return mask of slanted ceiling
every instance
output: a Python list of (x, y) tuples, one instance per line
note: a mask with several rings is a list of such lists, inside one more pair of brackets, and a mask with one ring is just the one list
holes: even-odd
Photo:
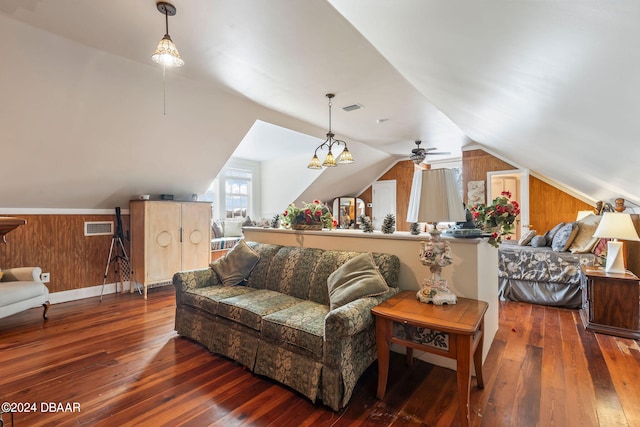
[[(184, 68), (166, 71), (164, 101), (162, 70), (148, 59), (164, 30), (164, 20), (153, 3), (118, 0), (103, 2), (0, 0), (0, 35), (6, 60), (0, 70), (2, 153), (0, 208), (113, 208), (137, 194), (187, 194), (203, 192), (257, 120), (320, 138), (327, 132), (326, 92), (335, 92), (333, 130), (340, 138), (348, 140), (357, 164), (323, 172), (302, 195), (326, 199), (359, 191), (413, 147), (415, 139), (459, 157), (462, 146), (476, 143), (592, 200), (624, 197), (640, 204), (640, 182), (634, 169), (640, 146), (636, 143), (640, 122), (633, 117), (638, 109), (640, 51), (635, 47), (640, 36), (640, 3), (634, 1), (598, 2), (484, 1), (480, 2), (423, 0), (340, 0), (320, 1), (272, 0), (265, 2), (222, 0), (175, 0), (178, 13), (169, 19), (169, 30), (185, 61)], [(346, 113), (341, 107), (362, 104), (362, 109)]]

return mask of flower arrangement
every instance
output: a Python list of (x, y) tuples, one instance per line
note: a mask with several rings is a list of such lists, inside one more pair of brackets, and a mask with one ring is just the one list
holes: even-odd
[(293, 203), (288, 206), (284, 213), (280, 216), (282, 224), (285, 228), (300, 228), (300, 226), (311, 228), (315, 226), (319, 229), (324, 228), (331, 229), (335, 228), (337, 224), (328, 208), (318, 200), (314, 200), (311, 204), (303, 202), (303, 208), (296, 207)]
[(515, 228), (514, 223), (516, 218), (520, 213), (520, 209), (517, 202), (511, 200), (511, 193), (507, 191), (503, 191), (500, 196), (496, 197), (489, 206), (482, 204), (476, 204), (470, 210), (477, 225), (484, 230), (491, 232), (488, 243), (497, 248), (503, 239), (510, 240), (510, 236), (514, 231)]

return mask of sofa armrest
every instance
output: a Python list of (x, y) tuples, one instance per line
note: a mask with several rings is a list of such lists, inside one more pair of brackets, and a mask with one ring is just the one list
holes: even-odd
[(400, 292), (400, 288), (390, 287), (390, 291), (383, 295), (372, 297), (361, 298), (330, 311), (325, 318), (325, 340), (334, 340), (342, 337), (354, 335), (372, 325), (374, 320), (371, 309), (396, 294)]
[(2, 282), (19, 281), (24, 281), (31, 282), (42, 283), (41, 278), (42, 269), (39, 267), (21, 267), (17, 268), (12, 268), (3, 270)]
[(194, 289), (216, 285), (223, 285), (216, 273), (210, 268), (205, 268), (203, 269), (191, 270), (178, 272), (174, 274), (172, 282), (176, 290), (176, 298), (179, 303), (181, 300), (181, 294), (189, 290)]

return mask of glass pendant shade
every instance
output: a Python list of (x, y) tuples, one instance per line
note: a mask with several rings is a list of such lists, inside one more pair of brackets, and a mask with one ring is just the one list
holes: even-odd
[(354, 160), (352, 156), (347, 147), (346, 146), (338, 158), (338, 163), (341, 164), (350, 164), (354, 162)]
[(179, 67), (184, 65), (184, 62), (181, 58), (177, 48), (173, 42), (168, 34), (165, 35), (161, 40), (152, 56), (153, 61), (159, 64), (169, 67)]
[(336, 167), (337, 165), (334, 157), (331, 151), (329, 151), (327, 155), (322, 164), (322, 166), (327, 167)]
[(307, 167), (310, 169), (321, 169), (322, 167), (322, 166), (317, 155), (314, 154), (314, 155)]

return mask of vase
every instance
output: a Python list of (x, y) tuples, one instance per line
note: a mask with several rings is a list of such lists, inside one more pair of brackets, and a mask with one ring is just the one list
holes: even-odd
[(295, 223), (290, 225), (293, 230), (300, 230), (315, 231), (322, 230), (322, 227), (323, 229), (322, 223), (300, 224), (295, 224)]

